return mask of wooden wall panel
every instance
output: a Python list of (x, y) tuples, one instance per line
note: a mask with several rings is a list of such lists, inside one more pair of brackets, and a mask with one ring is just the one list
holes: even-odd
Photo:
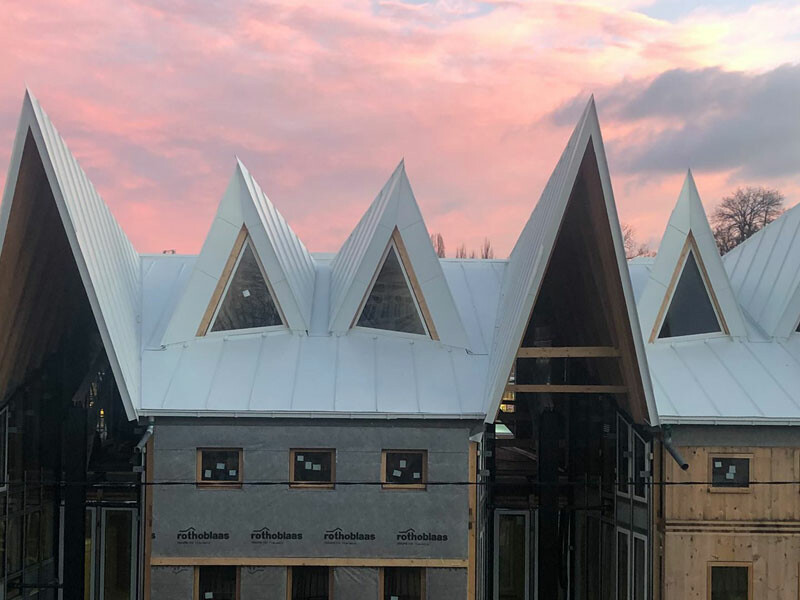
[(767, 535), (753, 534), (721, 535), (705, 533), (668, 533), (666, 537), (666, 566), (664, 600), (708, 600), (708, 562), (752, 562), (753, 600), (793, 600), (798, 598), (798, 566), (800, 562), (800, 535)]
[[(665, 506), (668, 529), (677, 521), (690, 521), (783, 522), (800, 521), (800, 496), (797, 485), (751, 485), (749, 493), (710, 493), (708, 485), (668, 486), (665, 492)], [(665, 478), (667, 482), (709, 481), (710, 477), (709, 468), (709, 455), (714, 454), (751, 454), (750, 477), (752, 482), (783, 481), (789, 482), (800, 480), (798, 465), (794, 448), (709, 447), (682, 447), (680, 451), (689, 464), (688, 471), (681, 471), (674, 460), (666, 460), (664, 464)]]

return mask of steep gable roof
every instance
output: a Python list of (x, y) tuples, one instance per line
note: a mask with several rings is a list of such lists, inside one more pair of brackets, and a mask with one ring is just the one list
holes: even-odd
[(685, 179), (681, 192), (668, 222), (647, 282), (638, 303), (639, 318), (643, 334), (650, 343), (657, 340), (675, 290), (680, 281), (690, 252), (699, 268), (723, 333), (736, 337), (744, 337), (747, 333), (739, 306), (734, 295), (720, 256), (692, 175), (690, 170)]
[(0, 249), (5, 238), (25, 142), (28, 132), (32, 135), (39, 154), (104, 345), (128, 418), (135, 419), (140, 400), (140, 374), (141, 370), (139, 318), (141, 314), (141, 288), (139, 256), (38, 102), (30, 91), (26, 91), (14, 145), (0, 213)]
[(430, 315), (429, 327), (443, 344), (461, 348), (468, 348), (467, 337), (441, 266), (430, 241), (429, 235), (401, 161), (389, 179), (335, 257), (331, 265), (329, 329), (335, 334), (343, 334), (351, 328), (393, 235), (405, 249), (407, 261), (405, 267), (414, 273), (419, 290), (419, 301), (424, 313), (428, 311)]
[(732, 288), (741, 307), (768, 337), (785, 338), (795, 332), (800, 321), (800, 204), (787, 211), (778, 219), (726, 254), (722, 260), (729, 276)]
[(636, 315), (636, 307), (625, 258), (621, 232), (617, 215), (593, 97), (587, 105), (512, 252), (505, 272), (500, 303), (497, 314), (485, 394), (488, 403), (486, 421), (494, 421), (508, 376), (541, 286), (580, 168), (588, 151), (593, 148), (614, 249), (615, 259), (620, 278), (636, 361), (651, 424), (658, 424), (658, 418), (653, 398), (646, 358)]
[(297, 331), (307, 331), (310, 325), (315, 276), (313, 261), (305, 247), (241, 162), (237, 161), (236, 167), (187, 284), (168, 325), (162, 341), (164, 345), (186, 341), (204, 333), (201, 326), (223, 279), (227, 279), (226, 266), (240, 237), (245, 229), (264, 269), (276, 302), (290, 329)]

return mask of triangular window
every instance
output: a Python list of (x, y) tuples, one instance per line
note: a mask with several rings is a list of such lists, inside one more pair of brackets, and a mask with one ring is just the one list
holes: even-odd
[(658, 337), (665, 338), (721, 332), (722, 328), (711, 300), (709, 292), (692, 251), (690, 250), (670, 303), (669, 307)]
[(423, 335), (428, 333), (419, 305), (402, 262), (398, 255), (396, 245), (391, 243), (385, 258), (367, 298), (357, 322), (357, 326), (362, 327)]
[(213, 318), (210, 328), (210, 332), (247, 329), (282, 325), (283, 321), (269, 288), (266, 277), (249, 239), (246, 239), (235, 264), (230, 278), (222, 295), (222, 300)]

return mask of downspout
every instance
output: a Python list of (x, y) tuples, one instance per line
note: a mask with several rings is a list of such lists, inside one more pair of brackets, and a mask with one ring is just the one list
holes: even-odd
[(145, 453), (145, 448), (147, 443), (152, 436), (154, 432), (154, 417), (151, 416), (147, 427), (142, 437), (135, 447), (134, 449), (134, 453), (139, 454)]
[(688, 470), (689, 466), (688, 462), (684, 459), (676, 447), (673, 445), (671, 428), (665, 426), (664, 431), (664, 435), (663, 444), (665, 448), (672, 457), (675, 460), (682, 470)]

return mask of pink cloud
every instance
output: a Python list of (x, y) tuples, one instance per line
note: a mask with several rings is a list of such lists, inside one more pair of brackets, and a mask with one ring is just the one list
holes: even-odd
[[(736, 44), (731, 44), (731, 27), (719, 29), (720, 16), (707, 10), (671, 24), (638, 13), (634, 2), (604, 3), (425, 2), (346, 0), (335, 2), (247, 1), (196, 4), (185, 0), (124, 2), (45, 1), (14, 6), (0, 24), (0, 162), (7, 163), (24, 85), (29, 84), (140, 251), (198, 251), (238, 154), (311, 250), (335, 251), (402, 156), (430, 230), (442, 232), (451, 251), (461, 243), (474, 248), (488, 235), (502, 257), (511, 249), (566, 141), (569, 130), (546, 117), (567, 100), (626, 78), (651, 78), (670, 68), (714, 65), (769, 69), (798, 52), (790, 34), (800, 26), (800, 12), (763, 5), (724, 17), (738, 27), (748, 19), (761, 24), (758, 32), (740, 26)], [(616, 173), (611, 165), (619, 211), (643, 239), (657, 239), (679, 190), (682, 172), (655, 177)], [(597, 97), (606, 140), (645, 135), (670, 124), (654, 121), (633, 126), (604, 116), (601, 96)], [(707, 204), (729, 190), (729, 173), (696, 174)], [(765, 40), (769, 23), (778, 34)]]

